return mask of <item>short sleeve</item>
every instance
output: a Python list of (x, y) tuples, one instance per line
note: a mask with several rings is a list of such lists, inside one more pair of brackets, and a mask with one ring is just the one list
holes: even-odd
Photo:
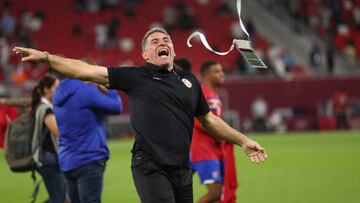
[(120, 67), (116, 68), (108, 68), (109, 86), (110, 89), (113, 89), (122, 90), (126, 92), (130, 90), (134, 87), (135, 83), (137, 68), (131, 67)]
[(51, 114), (54, 114), (53, 110), (51, 108), (47, 108), (49, 109), (46, 109), (45, 116), (43, 117), (45, 117)]
[(199, 94), (194, 116), (197, 117), (205, 115), (210, 112), (210, 109), (204, 95), (201, 87), (199, 82), (198, 82), (196, 78), (196, 83), (198, 90), (198, 94)]

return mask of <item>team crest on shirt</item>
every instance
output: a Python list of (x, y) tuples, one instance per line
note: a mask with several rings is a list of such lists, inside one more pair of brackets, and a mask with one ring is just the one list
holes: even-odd
[(192, 87), (192, 83), (187, 79), (183, 78), (182, 81), (185, 85), (186, 87), (191, 88)]
[(213, 171), (212, 173), (212, 177), (215, 179), (219, 177), (219, 175), (220, 175), (218, 171)]
[(212, 112), (213, 113), (218, 116), (221, 116), (222, 112), (222, 103), (220, 99), (216, 97), (211, 97), (207, 99), (207, 104), (208, 102), (209, 107)]

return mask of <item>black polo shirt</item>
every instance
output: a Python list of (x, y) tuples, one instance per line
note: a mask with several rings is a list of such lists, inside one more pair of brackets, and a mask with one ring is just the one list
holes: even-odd
[(108, 68), (109, 82), (111, 89), (117, 89), (122, 90), (127, 94), (129, 99), (130, 117), (132, 126), (136, 133), (135, 151), (140, 151), (146, 153), (149, 158), (161, 164), (185, 167), (189, 167), (189, 153), (192, 135), (192, 131), (194, 122), (194, 117), (205, 115), (209, 112), (209, 108), (202, 92), (200, 84), (193, 74), (187, 73), (176, 67), (171, 71), (148, 63), (146, 67), (132, 67)]

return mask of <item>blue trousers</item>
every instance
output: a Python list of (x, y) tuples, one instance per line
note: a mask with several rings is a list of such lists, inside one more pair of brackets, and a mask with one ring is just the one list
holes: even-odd
[(106, 166), (106, 159), (98, 160), (85, 165), (78, 168), (65, 173), (66, 182), (67, 182), (68, 191), (71, 203), (101, 203), (101, 198), (103, 183), (103, 176)]
[(43, 203), (63, 203), (65, 199), (66, 190), (66, 186), (64, 177), (59, 168), (59, 166), (57, 160), (57, 155), (53, 153), (44, 151), (42, 156), (42, 160), (43, 166), (37, 169), (40, 174), (41, 175), (47, 191), (48, 193), (49, 198)]

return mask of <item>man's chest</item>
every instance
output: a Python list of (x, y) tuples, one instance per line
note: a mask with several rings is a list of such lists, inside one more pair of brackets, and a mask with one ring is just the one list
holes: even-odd
[(198, 89), (196, 88), (195, 81), (191, 78), (175, 76), (171, 75), (166, 76), (158, 75), (151, 75), (146, 77), (142, 78), (139, 84), (134, 91), (137, 97), (141, 97), (150, 103), (159, 103), (166, 104), (171, 106), (174, 105), (178, 106), (182, 108), (184, 107), (189, 108), (193, 110), (197, 102)]

